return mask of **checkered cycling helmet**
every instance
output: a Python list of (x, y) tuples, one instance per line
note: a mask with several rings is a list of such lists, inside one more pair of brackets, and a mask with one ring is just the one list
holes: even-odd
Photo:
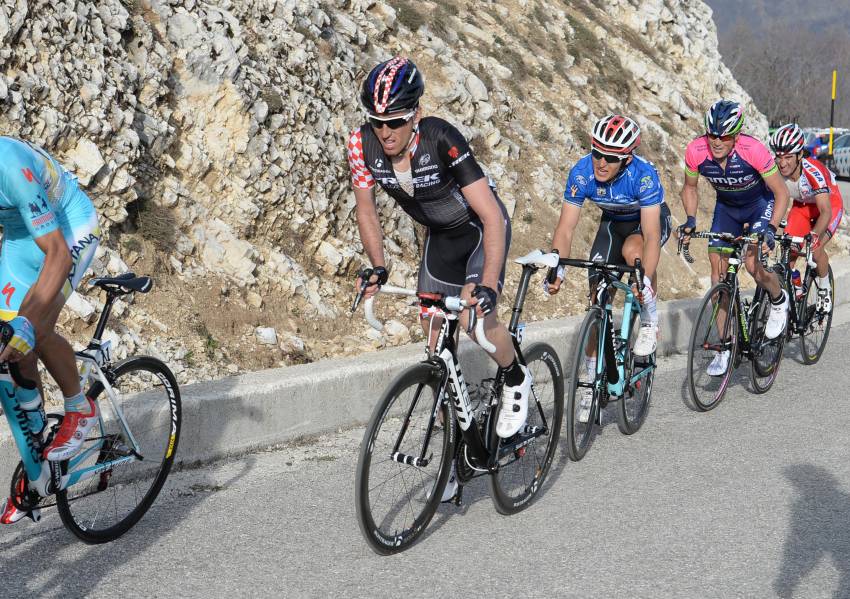
[(708, 134), (719, 136), (730, 135), (736, 134), (740, 132), (744, 123), (744, 115), (743, 108), (740, 103), (731, 100), (721, 99), (713, 104), (705, 114), (705, 129)]
[(805, 137), (803, 132), (799, 126), (793, 122), (782, 126), (776, 129), (770, 139), (769, 144), (772, 151), (776, 154), (792, 154), (802, 152), (805, 142)]
[(378, 115), (413, 109), (417, 107), (424, 90), (424, 80), (421, 73), (414, 63), (406, 58), (397, 56), (389, 60), (381, 63), (374, 67), (364, 81), (361, 90), (361, 104), (368, 113)]
[(636, 122), (628, 117), (612, 114), (599, 119), (595, 124), (592, 130), (592, 147), (605, 154), (622, 155), (631, 154), (641, 141), (640, 128)]

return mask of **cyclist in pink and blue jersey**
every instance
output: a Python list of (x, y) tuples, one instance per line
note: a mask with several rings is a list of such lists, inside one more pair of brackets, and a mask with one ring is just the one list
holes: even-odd
[[(679, 227), (680, 235), (686, 238), (695, 229), (698, 202), (697, 185), (700, 175), (706, 178), (716, 191), (716, 203), (711, 231), (741, 235), (748, 224), (750, 233), (764, 233), (765, 243), (771, 251), (774, 247), (777, 227), (788, 206), (789, 193), (767, 148), (755, 138), (741, 133), (744, 122), (743, 108), (739, 103), (729, 100), (718, 100), (705, 114), (706, 134), (696, 138), (687, 147), (685, 157), (685, 181), (681, 196), (687, 219), (685, 224)], [(772, 304), (764, 335), (769, 339), (777, 338), (785, 329), (789, 304), (787, 294), (782, 289), (777, 275), (765, 269), (756, 259), (754, 248), (750, 247), (745, 258), (745, 266), (757, 283), (768, 292)], [(712, 284), (718, 283), (728, 266), (729, 243), (716, 240), (711, 242), (709, 249)], [(726, 372), (730, 351), (719, 352), (708, 368), (709, 375), (721, 376)]]
[[(39, 381), (37, 358), (41, 360), (62, 390), (65, 400), (65, 415), (61, 427), (43, 454), (46, 459), (56, 461), (66, 460), (79, 452), (86, 436), (97, 421), (97, 406), (82, 393), (74, 353), (69, 343), (54, 330), (59, 313), (91, 262), (101, 237), (96, 211), (91, 201), (78, 186), (76, 179), (42, 148), (17, 139), (0, 136), (0, 224), (4, 230), (0, 257), (0, 318), (9, 322), (15, 333), (0, 355), (0, 361), (17, 362), (23, 375), (30, 380)], [(41, 395), (38, 389), (29, 390), (20, 388), (15, 391), (18, 402), (36, 432), (45, 428)], [(6, 524), (19, 521), (24, 515), (7, 500), (0, 522)], [(22, 495), (26, 489), (16, 489)]]

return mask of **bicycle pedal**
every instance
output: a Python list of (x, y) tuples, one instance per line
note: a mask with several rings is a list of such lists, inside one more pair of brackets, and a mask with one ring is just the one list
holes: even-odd
[(41, 509), (37, 508), (29, 511), (26, 515), (29, 518), (35, 523), (40, 522), (41, 518)]

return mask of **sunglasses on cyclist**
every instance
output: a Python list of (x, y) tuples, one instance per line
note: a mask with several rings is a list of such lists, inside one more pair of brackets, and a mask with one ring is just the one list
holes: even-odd
[(722, 135), (715, 135), (707, 132), (707, 136), (711, 141), (719, 139), (724, 142), (727, 142), (733, 140), (735, 136), (734, 134)]
[(371, 115), (367, 115), (368, 121), (374, 129), (380, 129), (384, 126), (388, 126), (389, 128), (394, 130), (403, 127), (415, 116), (416, 112), (415, 110), (401, 116), (393, 118), (384, 118)]
[(592, 152), (591, 152), (593, 159), (600, 160), (604, 159), (608, 164), (613, 164), (624, 161), (628, 158), (628, 155), (621, 156), (605, 154), (596, 149), (592, 149)]

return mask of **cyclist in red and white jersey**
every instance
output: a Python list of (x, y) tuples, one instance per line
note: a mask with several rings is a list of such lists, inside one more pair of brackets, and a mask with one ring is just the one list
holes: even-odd
[(801, 237), (811, 233), (813, 237), (814, 256), (817, 266), (818, 309), (827, 312), (831, 311), (831, 287), (828, 274), (829, 268), (829, 258), (824, 247), (834, 235), (843, 217), (843, 201), (834, 174), (822, 163), (816, 159), (803, 157), (805, 138), (799, 125), (791, 123), (776, 129), (770, 140), (770, 146), (775, 155), (779, 170), (789, 190), (793, 203), (787, 218), (786, 234)]

